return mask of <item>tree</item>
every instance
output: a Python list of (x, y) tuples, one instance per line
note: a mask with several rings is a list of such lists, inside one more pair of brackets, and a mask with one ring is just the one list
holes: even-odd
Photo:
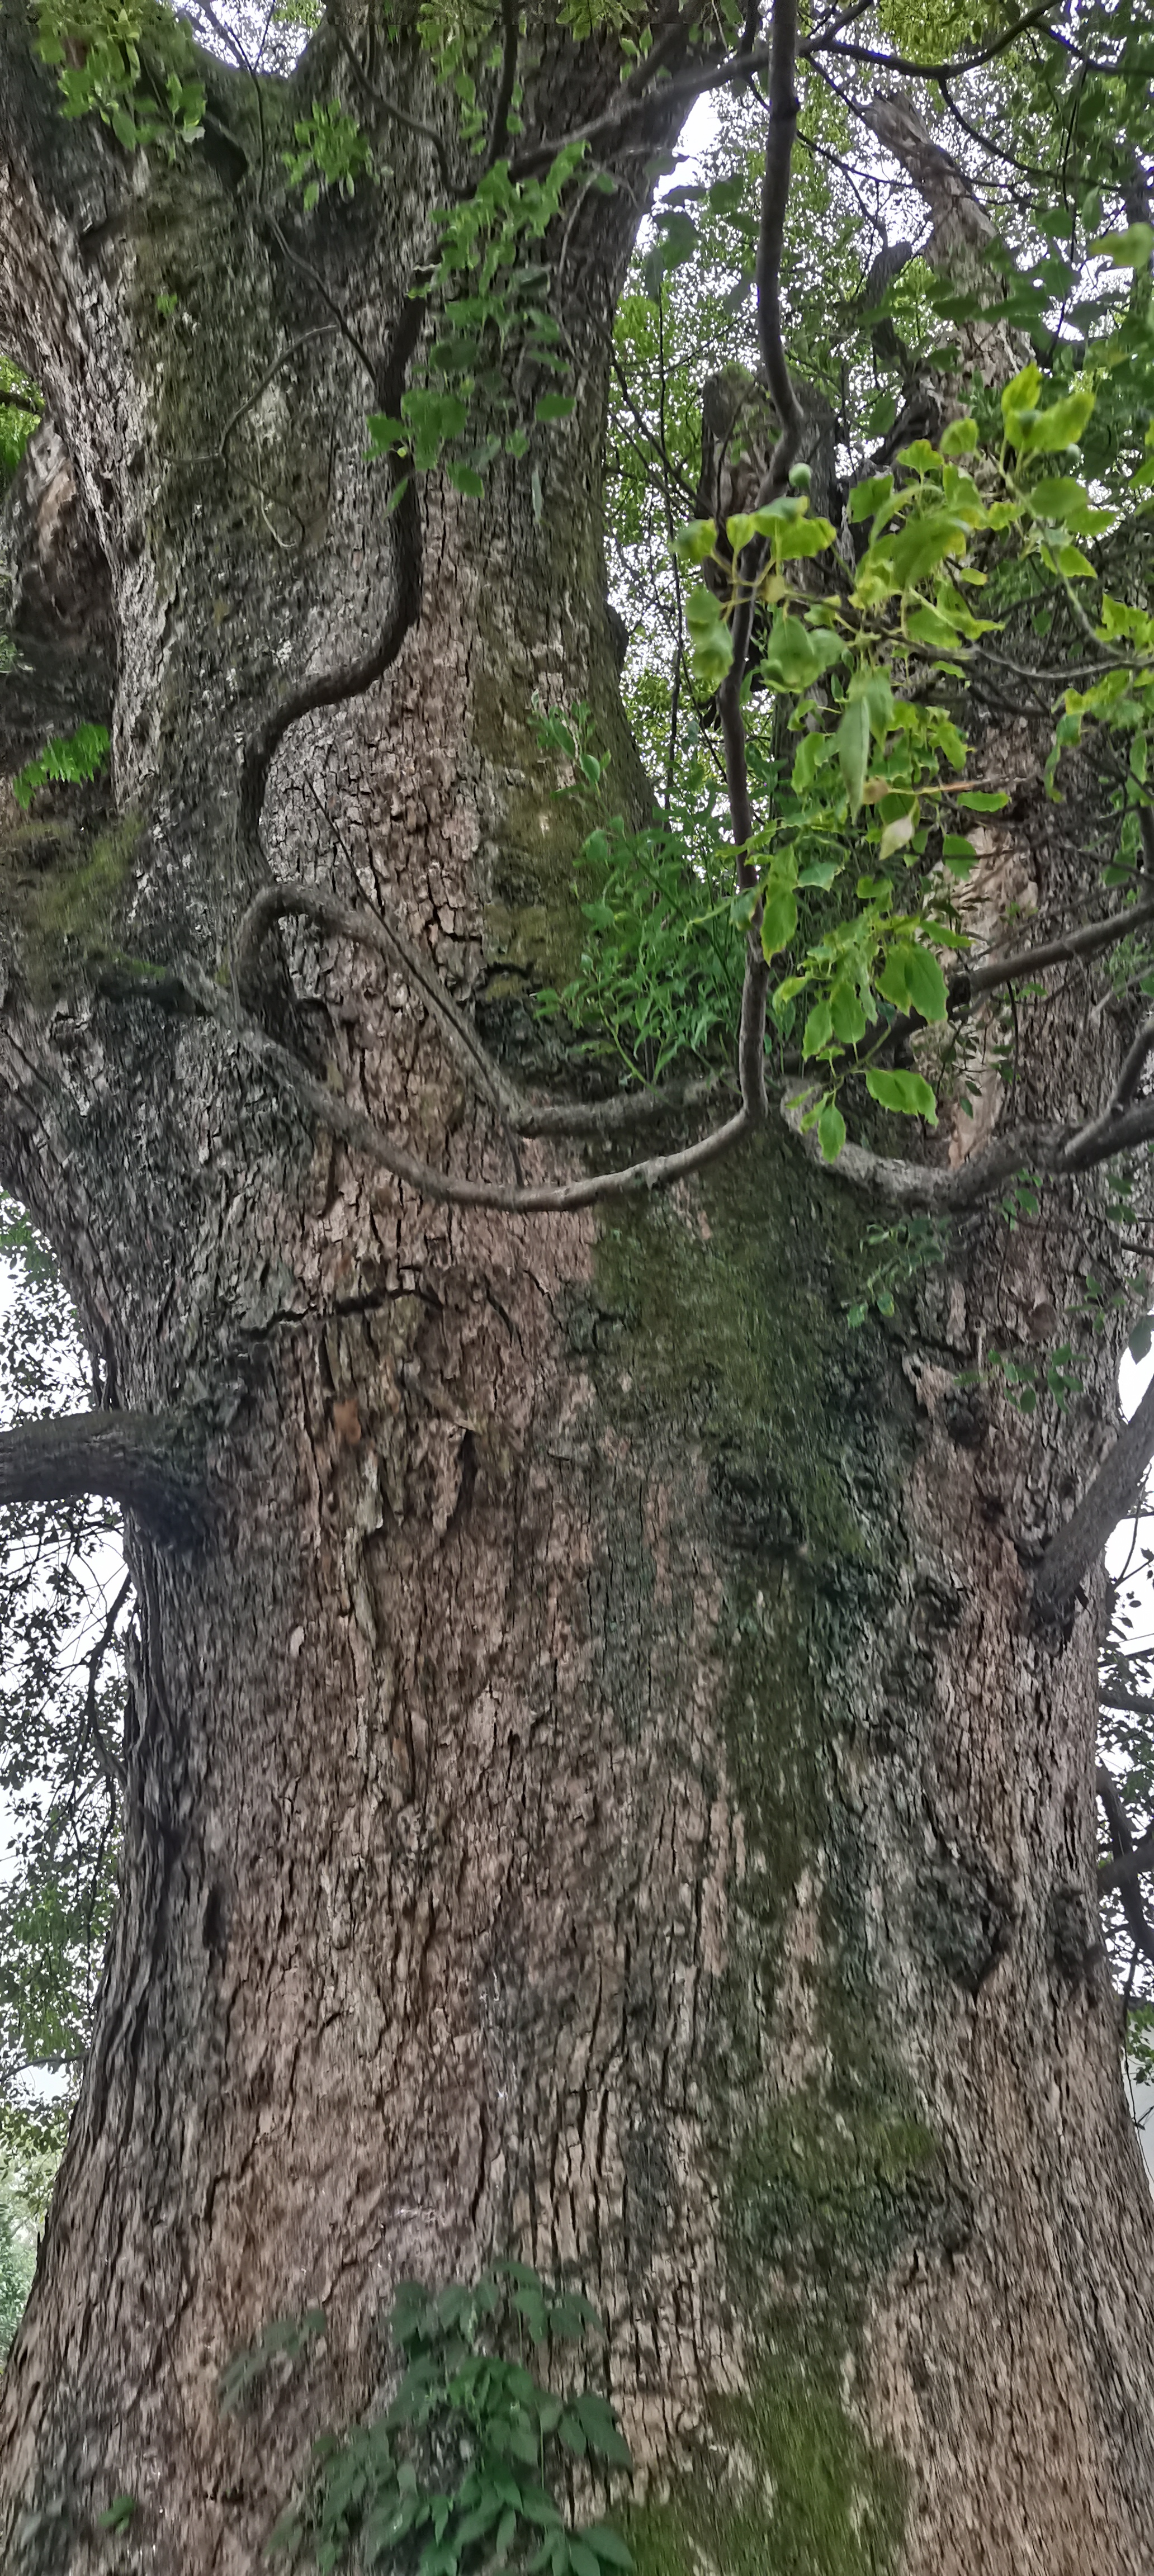
[[(427, 2572), (514, 2555), (535, 2509), (547, 2564), (1138, 2570), (1148, 2558), (1152, 2217), (1119, 2079), (1120, 2012), (1097, 1927), (1094, 1720), (1103, 1540), (1138, 1484), (1150, 1428), (1113, 1435), (1115, 1353), (1139, 1303), (1152, 1102), (1145, 759), (1152, 630), (1142, 603), (1149, 419), (1148, 40), (1139, 14), (1038, 10), (994, 27), (839, 12), (351, 8), (324, 18), (290, 72), (264, 73), (245, 25), (94, 0), (0, 13), (0, 340), (48, 408), (9, 509), (19, 533), (5, 833), (0, 1175), (56, 1250), (99, 1373), (95, 1408), (0, 1442), (4, 1499), (110, 1496), (124, 1511), (139, 1610), (125, 1742), (120, 1903), (78, 2104), (29, 2303), (0, 2391), (5, 2550), (14, 2566), (250, 2568), (293, 2491)], [(383, 2463), (378, 2410), (396, 2371), (377, 2323), (405, 2280), (476, 2286), (548, 2326), (537, 2279), (579, 2284), (608, 2320), (571, 2451), (612, 2470), (625, 2433), (638, 2485), (611, 2490), (615, 2522), (568, 2540), (526, 2489), (452, 2510)], [(625, 720), (604, 593), (605, 418), (625, 608), (642, 580), (669, 648), (634, 685), (659, 805)], [(480, 2294), (394, 2308), (419, 2426), (446, 2349), (473, 2391)], [(727, 170), (666, 199), (628, 274), (662, 158), (691, 99), (733, 89)], [(710, 446), (667, 363), (695, 332)]]

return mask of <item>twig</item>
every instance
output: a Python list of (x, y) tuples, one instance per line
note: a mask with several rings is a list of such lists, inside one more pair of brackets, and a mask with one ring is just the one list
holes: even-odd
[(121, 1586), (108, 1613), (100, 1636), (87, 1658), (88, 1673), (85, 1707), (85, 1725), (78, 1758), (78, 1766), (90, 1737), (94, 1741), (100, 1766), (114, 1807), (123, 1794), (125, 1783), (123, 1764), (112, 1754), (105, 1742), (97, 1711), (96, 1692), (101, 1665), (112, 1643), (120, 1613), (132, 1590), (132, 1577), (128, 1575)]
[(728, 1078), (716, 1074), (651, 1092), (617, 1096), (603, 1102), (532, 1102), (507, 1076), (488, 1053), (471, 1022), (453, 1000), (432, 963), (416, 947), (394, 916), (381, 909), (373, 913), (346, 905), (316, 888), (279, 884), (263, 890), (245, 912), (237, 934), (233, 974), (242, 1005), (247, 1005), (262, 942), (278, 919), (292, 915), (381, 954), (408, 973), (433, 1011), (473, 1086), (514, 1133), (525, 1138), (600, 1137), (704, 1106), (728, 1085)]
[(398, 593), (376, 643), (362, 659), (303, 682), (274, 709), (250, 739), (242, 760), (239, 798), (242, 827), (255, 840), (268, 776), (274, 755), (289, 728), (314, 711), (364, 694), (392, 665), (420, 611), (421, 580), (418, 525), (411, 490), (403, 495), (395, 514), (398, 540)]
[(276, 921), (294, 916), (381, 955), (392, 965), (399, 964), (417, 986), (474, 1084), (506, 1123), (516, 1123), (520, 1097), (487, 1053), (474, 1028), (452, 999), (435, 970), (392, 916), (355, 909), (314, 887), (278, 883), (264, 889), (249, 906), (238, 928), (233, 963), (234, 982), (242, 1004), (249, 1007), (260, 948)]
[(335, 325), (363, 366), (376, 393), (381, 371), (379, 363), (372, 358), (313, 264), (289, 242), (277, 219), (266, 208), (262, 218), (263, 224), (272, 235), (285, 257), (306, 276), (333, 317)]
[[(795, 84), (797, 45), (797, 0), (774, 0), (770, 55), (770, 103), (756, 265), (759, 340), (766, 379), (777, 413), (779, 433), (755, 503), (762, 508), (783, 488), (800, 438), (802, 418), (785, 357), (781, 324), (780, 273), (793, 144), (799, 110)], [(760, 538), (744, 551), (738, 562), (738, 595), (732, 625), (733, 655), (717, 697), (724, 747), (731, 822), (737, 854), (737, 884), (745, 892), (757, 886), (757, 875), (750, 854), (755, 825), (749, 782), (742, 688), (765, 545)], [(738, 1058), (742, 1099), (751, 1117), (767, 1115), (764, 1057), (769, 968), (761, 946), (762, 905), (759, 897), (748, 925)]]

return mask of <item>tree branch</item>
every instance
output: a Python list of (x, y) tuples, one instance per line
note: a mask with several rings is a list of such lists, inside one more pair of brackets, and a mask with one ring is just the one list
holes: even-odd
[(994, 990), (1006, 982), (1037, 973), (1049, 965), (1070, 962), (1104, 951), (1138, 929), (1154, 923), (1154, 898), (1126, 913), (1084, 927), (969, 971), (963, 970), (950, 980), (950, 996), (963, 1000)]
[(204, 1532), (206, 1507), (199, 1460), (187, 1415), (175, 1413), (149, 1415), (100, 1410), (76, 1416), (16, 1424), (0, 1434), (0, 1502), (61, 1501), (91, 1494), (113, 1500), (140, 1518), (158, 1539), (171, 1544), (187, 1544)]
[[(780, 427), (754, 506), (763, 508), (784, 488), (800, 437), (802, 419), (784, 351), (780, 292), (781, 259), (790, 187), (792, 151), (799, 110), (795, 81), (797, 42), (797, 0), (774, 0), (770, 48), (769, 121), (763, 174), (756, 272), (759, 341), (766, 378)], [(756, 826), (750, 793), (742, 692), (758, 588), (766, 547), (758, 538), (739, 557), (737, 599), (732, 625), (733, 659), (716, 697), (724, 746), (731, 823), (737, 854), (737, 885), (746, 892), (757, 886), (757, 874), (749, 853)], [(759, 897), (748, 926), (738, 1054), (742, 1101), (751, 1119), (767, 1116), (764, 1055), (769, 969), (761, 945), (762, 905)]]
[(1039, 27), (1054, 14), (1054, 0), (1045, 1), (1018, 19), (985, 46), (964, 55), (928, 63), (900, 55), (889, 54), (833, 36), (816, 35), (800, 50), (813, 56), (826, 50), (888, 72), (940, 82), (981, 67), (1002, 55), (1018, 37), (1033, 28)]
[[(248, 1010), (259, 987), (257, 969), (262, 943), (277, 920), (289, 916), (307, 919), (319, 928), (375, 951), (408, 974), (433, 1012), (457, 1060), (475, 1090), (495, 1109), (507, 1131), (521, 1137), (599, 1137), (702, 1106), (728, 1086), (730, 1078), (715, 1074), (650, 1092), (620, 1095), (604, 1101), (536, 1103), (527, 1097), (493, 1060), (472, 1023), (449, 994), (436, 969), (391, 913), (350, 907), (317, 888), (277, 884), (263, 889), (244, 914), (236, 937), (233, 980), (243, 1006)], [(133, 981), (134, 998), (141, 988)]]
[(1034, 1608), (1042, 1620), (1052, 1620), (1071, 1602), (1088, 1570), (1101, 1555), (1114, 1528), (1135, 1503), (1154, 1452), (1154, 1380), (1070, 1517), (1051, 1540), (1035, 1573), (1033, 1591)]
[(570, 1183), (529, 1185), (474, 1182), (439, 1171), (396, 1143), (370, 1119), (314, 1077), (305, 1065), (246, 1015), (237, 1020), (237, 1002), (195, 968), (189, 968), (189, 984), (202, 1009), (283, 1082), (318, 1122), (341, 1140), (434, 1203), (486, 1209), (511, 1214), (562, 1212), (643, 1193), (668, 1185), (728, 1153), (754, 1123), (744, 1104), (731, 1119), (690, 1146)]
[(508, 122), (516, 81), (520, 28), (520, 0), (501, 0), (502, 58), (485, 163), (486, 172), (491, 170), (504, 151), (508, 138)]
[(1154, 1826), (1136, 1851), (1125, 1810), (1112, 1775), (1103, 1765), (1096, 1770), (1096, 1790), (1106, 1817), (1115, 1862), (1102, 1865), (1097, 1876), (1100, 1896), (1114, 1887), (1119, 1894), (1128, 1929), (1135, 1947), (1147, 1957), (1154, 1960), (1154, 1933), (1148, 1921), (1138, 1885), (1139, 1873), (1150, 1862), (1145, 1857), (1147, 1850), (1154, 1859)]

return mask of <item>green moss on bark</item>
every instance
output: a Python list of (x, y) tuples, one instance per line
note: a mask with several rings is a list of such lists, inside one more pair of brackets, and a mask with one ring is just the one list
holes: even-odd
[(903, 2242), (926, 2233), (944, 2197), (940, 2150), (926, 2126), (893, 2101), (864, 2099), (844, 2086), (830, 2095), (811, 2088), (777, 2106), (738, 2143), (728, 2180), (731, 2237), (743, 2253), (745, 2273), (753, 2278), (772, 2265), (787, 2274), (816, 2271), (842, 2288), (853, 2274), (886, 2263)]
[(633, 2510), (626, 2525), (639, 2576), (808, 2576), (891, 2576), (897, 2565), (904, 2518), (905, 2481), (896, 2459), (866, 2442), (835, 2386), (788, 2351), (768, 2350), (750, 2397), (717, 2402), (711, 2411), (710, 2439), (701, 2444), (696, 2465), (677, 2481), (669, 2500)]
[(29, 987), (35, 998), (46, 999), (115, 948), (119, 914), (144, 826), (138, 817), (128, 813), (87, 840), (70, 827), (30, 824), (6, 833), (0, 854), (4, 864), (8, 905), (19, 930), (21, 958)]

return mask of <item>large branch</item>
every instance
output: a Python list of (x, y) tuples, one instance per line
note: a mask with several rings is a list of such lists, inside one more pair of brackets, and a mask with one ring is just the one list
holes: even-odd
[(17, 1424), (0, 1433), (0, 1503), (67, 1500), (94, 1495), (114, 1501), (137, 1516), (156, 1537), (170, 1543), (187, 1543), (203, 1532), (207, 1511), (197, 1443), (185, 1415), (175, 1413), (151, 1415), (96, 1410), (87, 1414)]
[(1035, 1574), (1033, 1592), (1035, 1610), (1044, 1621), (1054, 1619), (1073, 1598), (1090, 1567), (1100, 1557), (1116, 1525), (1136, 1503), (1154, 1451), (1154, 1379), (1133, 1415), (1121, 1433), (1072, 1515), (1052, 1539)]

